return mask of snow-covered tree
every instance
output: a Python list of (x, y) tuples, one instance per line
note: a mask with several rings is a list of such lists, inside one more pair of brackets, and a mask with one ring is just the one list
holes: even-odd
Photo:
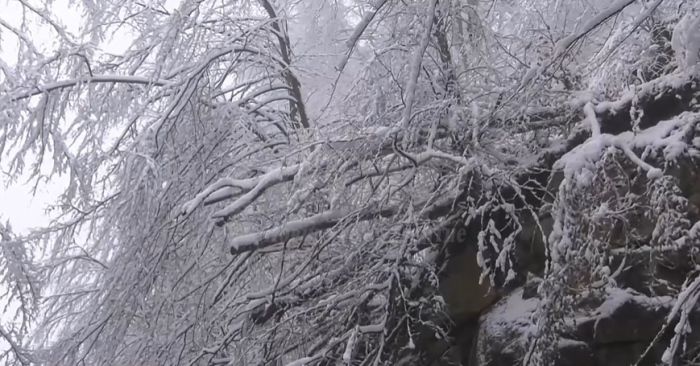
[[(178, 4), (160, 1), (70, 2), (82, 19), (79, 27), (71, 26), (59, 2), (18, 0), (11, 15), (0, 14), (0, 38), (9, 45), (0, 59), (0, 161), (9, 176), (44, 186), (61, 177), (68, 182), (53, 210), (54, 222), (26, 237), (3, 236), (2, 253), (22, 249), (22, 257), (0, 256), (9, 269), (1, 282), (20, 298), (22, 315), (38, 315), (30, 331), (24, 318), (20, 330), (0, 335), (13, 343), (12, 359), (50, 365), (234, 365), (427, 364), (422, 335), (446, 337), (445, 304), (437, 290), (442, 267), (459, 251), (475, 247), (483, 279), (499, 290), (520, 283), (529, 267), (523, 237), (534, 228), (546, 242), (539, 294), (543, 300), (529, 359), (547, 365), (547, 350), (576, 301), (616, 286), (618, 256), (632, 251), (651, 253), (650, 261), (696, 247), (699, 232), (690, 193), (680, 182), (679, 171), (696, 164), (698, 65), (698, 6), (681, 0), (568, 2), (448, 0), (387, 1), (183, 0)], [(652, 233), (615, 229), (634, 217), (642, 217), (654, 228)], [(697, 298), (698, 285), (690, 281), (680, 296)], [(21, 244), (37, 242), (45, 247), (32, 251)], [(31, 303), (36, 295), (42, 300), (35, 313)]]

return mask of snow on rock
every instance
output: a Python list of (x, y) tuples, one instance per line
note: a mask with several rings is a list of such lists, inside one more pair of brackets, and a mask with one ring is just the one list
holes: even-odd
[(564, 155), (555, 163), (554, 168), (563, 170), (566, 178), (580, 183), (585, 186), (592, 179), (592, 175), (588, 170), (583, 168), (594, 166), (595, 162), (601, 159), (606, 148), (610, 146), (610, 135), (603, 134), (590, 139)]
[(632, 132), (625, 132), (615, 137), (627, 144), (631, 149), (650, 147), (657, 150), (663, 150), (664, 158), (668, 161), (674, 160), (687, 150), (688, 146), (684, 139), (692, 129), (700, 120), (700, 113), (685, 112), (670, 120), (661, 121), (657, 124), (636, 134)]
[(476, 359), (478, 365), (491, 366), (509, 365), (516, 364), (526, 353), (528, 341), (537, 330), (535, 315), (540, 301), (536, 298), (523, 299), (524, 288), (514, 291), (494, 305), (488, 312), (481, 317), (476, 346)]
[[(629, 289), (609, 288), (605, 292), (593, 295), (585, 301), (586, 307), (579, 307), (576, 314), (572, 314), (565, 320), (568, 330), (558, 341), (555, 352), (558, 362), (554, 365), (626, 365), (628, 360), (637, 361), (641, 355), (636, 353), (640, 350), (632, 349), (627, 345), (642, 345), (642, 350), (655, 338), (665, 325), (676, 303), (683, 300), (677, 300), (670, 296), (649, 297)], [(540, 301), (535, 298), (523, 298), (524, 289), (520, 289), (513, 292), (499, 302), (487, 313), (482, 316), (477, 343), (476, 354), (478, 364), (484, 366), (506, 366), (516, 364), (524, 358), (532, 345), (532, 341), (537, 333), (538, 308)], [(659, 361), (665, 345), (658, 350), (654, 349), (649, 358)], [(688, 315), (689, 322), (698, 322), (700, 317)]]
[(636, 293), (627, 289), (609, 288), (601, 304), (589, 312), (576, 317), (576, 321), (572, 321), (577, 338), (598, 345), (614, 344), (622, 342), (643, 342), (652, 340), (660, 330), (664, 323), (669, 309), (673, 304), (674, 300), (671, 296), (649, 297)]
[(539, 304), (539, 300), (535, 298), (523, 299), (523, 289), (519, 289), (497, 303), (488, 313), (483, 316), (481, 323), (481, 332), (491, 337), (500, 338), (507, 334), (517, 333), (525, 337), (531, 335), (536, 329), (536, 325), (533, 318)]
[(555, 168), (563, 170), (566, 178), (574, 181), (582, 185), (587, 185), (592, 177), (590, 171), (586, 168), (595, 166), (596, 162), (601, 159), (606, 150), (611, 147), (619, 148), (634, 162), (646, 171), (650, 179), (661, 177), (662, 171), (646, 163), (632, 152), (633, 149), (651, 148), (662, 152), (665, 160), (670, 161), (674, 160), (687, 151), (689, 147), (684, 139), (700, 120), (700, 113), (694, 112), (685, 112), (676, 117), (659, 123), (636, 134), (631, 131), (625, 132), (615, 136), (607, 134), (594, 135), (582, 145), (578, 146), (563, 156), (560, 160), (555, 163)]
[(592, 314), (594, 318), (599, 319), (611, 316), (621, 308), (626, 303), (633, 302), (642, 306), (653, 308), (668, 306), (673, 303), (673, 298), (669, 296), (655, 297), (649, 297), (639, 294), (637, 294), (627, 289), (613, 288), (608, 288), (605, 300)]

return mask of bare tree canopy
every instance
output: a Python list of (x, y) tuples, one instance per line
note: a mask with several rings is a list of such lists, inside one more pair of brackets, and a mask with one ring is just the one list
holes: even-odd
[[(620, 273), (633, 253), (647, 253), (646, 263), (673, 256), (694, 259), (700, 244), (700, 183), (687, 179), (699, 171), (700, 3), (680, 0), (551, 1), (533, 0), (294, 1), (276, 0), (89, 1), (67, 1), (11, 0), (0, 14), (0, 165), (7, 180), (62, 190), (50, 209), (52, 224), (22, 236), (0, 225), (0, 290), (6, 291), (13, 318), (0, 321), (0, 338), (6, 343), (0, 363), (30, 365), (429, 365), (436, 357), (425, 350), (425, 334), (446, 339), (460, 316), (443, 289), (451, 281), (444, 273), (468, 252), (463, 266), (480, 277), (468, 291), (478, 301), (460, 315), (476, 316), (529, 276), (542, 278), (536, 295), (541, 299), (525, 362), (537, 366), (551, 365), (551, 350), (574, 308), (584, 299), (621, 287)], [(700, 293), (693, 269), (686, 270), (687, 284), (663, 294), (679, 300), (672, 316), (689, 312)], [(680, 340), (687, 331), (677, 326), (668, 353), (681, 354)]]

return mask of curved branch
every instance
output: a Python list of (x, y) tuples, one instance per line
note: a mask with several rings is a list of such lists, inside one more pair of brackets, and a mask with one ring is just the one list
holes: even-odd
[(145, 77), (125, 75), (98, 75), (94, 76), (89, 76), (64, 80), (35, 87), (35, 90), (25, 92), (10, 96), (10, 101), (17, 101), (52, 91), (75, 86), (79, 84), (100, 83), (118, 83), (131, 84), (152, 85), (161, 87), (167, 85), (168, 82), (163, 80), (157, 80), (155, 81)]
[(562, 56), (574, 43), (589, 33), (609, 19), (620, 13), (626, 8), (638, 0), (619, 0), (592, 18), (577, 31), (557, 42), (552, 60), (555, 60)]

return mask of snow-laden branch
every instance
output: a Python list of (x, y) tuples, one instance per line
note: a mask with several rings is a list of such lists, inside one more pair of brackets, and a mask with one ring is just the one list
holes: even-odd
[[(289, 222), (267, 230), (235, 237), (230, 243), (230, 251), (233, 255), (255, 250), (262, 249), (284, 241), (331, 228), (347, 219), (351, 219), (355, 222), (365, 221), (380, 217), (385, 218), (394, 216), (401, 212), (402, 206), (387, 206), (376, 208), (331, 210), (309, 217)], [(448, 195), (416, 204), (413, 211), (419, 212), (420, 218), (432, 220), (445, 215), (452, 210), (460, 192), (455, 192), (454, 195)]]
[(213, 218), (218, 219), (220, 223), (225, 221), (241, 212), (259, 197), (268, 189), (277, 184), (291, 180), (296, 175), (300, 168), (300, 165), (294, 165), (294, 166), (276, 169), (263, 175), (253, 189), (248, 192), (229, 205), (213, 214)]
[(631, 161), (647, 172), (647, 178), (657, 178), (662, 177), (663, 173), (661, 169), (654, 167), (644, 161), (635, 154), (631, 149), (628, 144), (623, 141), (619, 139), (613, 139), (611, 144), (623, 151), (628, 157)]
[[(253, 191), (257, 193), (245, 196), (216, 213), (214, 217), (221, 216), (221, 220), (226, 220), (238, 213), (269, 188), (277, 184), (291, 181), (299, 171), (301, 165), (297, 164), (286, 167), (276, 168), (259, 177), (244, 179), (222, 178), (211, 184), (193, 198), (182, 205), (181, 214), (188, 215), (201, 205), (209, 205)], [(347, 139), (337, 139), (323, 143), (327, 148), (347, 159), (351, 159), (357, 162), (388, 155), (392, 153), (391, 141), (386, 138), (395, 129), (378, 129), (366, 135)], [(434, 158), (438, 158), (452, 161), (462, 165), (467, 165), (469, 160), (461, 156), (452, 155), (433, 149), (417, 154), (407, 154), (420, 164)], [(347, 184), (351, 184), (365, 177), (361, 176), (353, 180), (348, 180)], [(438, 133), (438, 138), (444, 138), (448, 134)], [(419, 138), (418, 143), (424, 142)]]
[(127, 75), (97, 75), (93, 76), (89, 76), (64, 80), (35, 87), (33, 90), (19, 93), (9, 96), (10, 101), (16, 101), (28, 98), (45, 93), (61, 89), (75, 86), (79, 84), (102, 83), (118, 83), (131, 84), (152, 85), (161, 87), (167, 85), (169, 82), (162, 80), (152, 80), (146, 77), (133, 76)]
[(600, 125), (597, 118), (593, 104), (589, 102), (584, 107), (583, 111), (586, 119), (591, 129), (592, 136), (596, 137), (600, 135)]
[(326, 211), (322, 213), (295, 221), (291, 221), (274, 228), (260, 232), (240, 236), (233, 239), (229, 244), (231, 248), (230, 250), (232, 254), (238, 254), (267, 247), (274, 244), (305, 235), (334, 227), (346, 218), (351, 218), (356, 221), (364, 221), (379, 217), (389, 217), (395, 215), (398, 211), (400, 207), (383, 207), (385, 208), (358, 210), (353, 210), (347, 209)]
[(185, 215), (189, 215), (202, 203), (206, 204), (208, 200), (222, 200), (222, 195), (227, 196), (233, 195), (232, 189), (237, 189), (240, 191), (248, 193), (223, 209), (213, 214), (214, 218), (218, 218), (224, 220), (240, 212), (269, 188), (281, 182), (291, 181), (299, 170), (301, 165), (297, 164), (292, 166), (276, 168), (259, 177), (246, 179), (239, 179), (225, 178), (219, 179), (182, 206), (181, 214)]
[(330, 296), (326, 298), (319, 301), (317, 306), (322, 307), (333, 307), (337, 304), (351, 298), (358, 298), (366, 292), (373, 291), (377, 292), (386, 290), (390, 288), (392, 279), (390, 278), (382, 283), (376, 284), (371, 284), (358, 289), (340, 294)]

